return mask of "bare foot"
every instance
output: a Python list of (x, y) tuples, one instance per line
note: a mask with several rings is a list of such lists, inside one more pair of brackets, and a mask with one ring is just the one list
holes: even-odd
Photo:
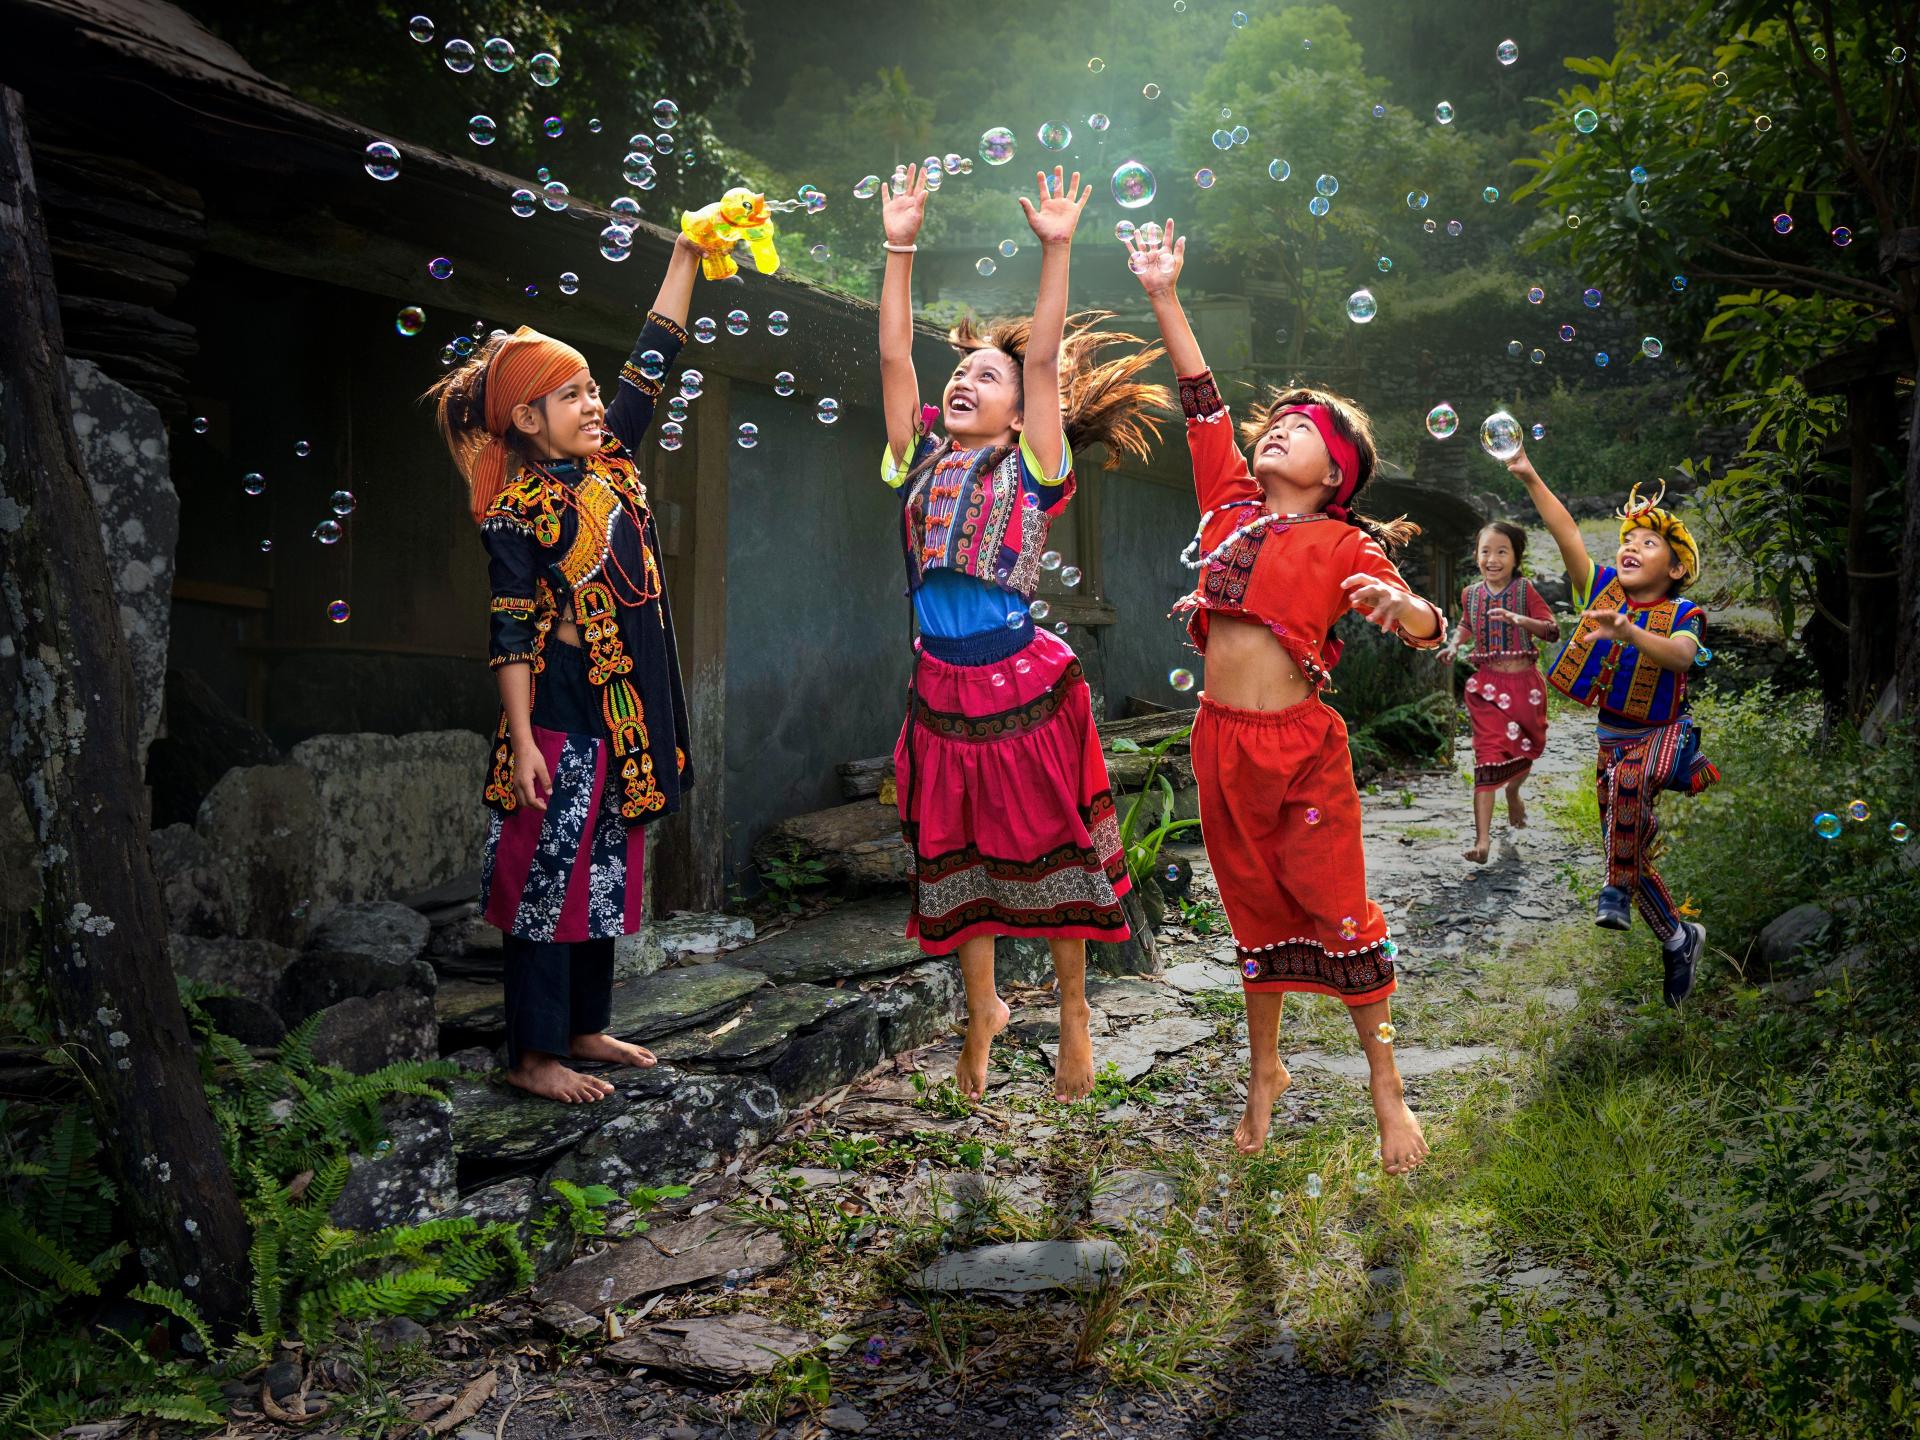
[(1476, 864), (1486, 864), (1489, 853), (1489, 845), (1481, 841), (1463, 852), (1463, 857)]
[(1059, 1050), (1056, 1066), (1056, 1100), (1067, 1103), (1085, 1098), (1093, 1089), (1094, 1075), (1090, 1029), (1090, 1009), (1084, 1004), (1071, 1011), (1062, 1005)]
[(569, 1104), (600, 1101), (613, 1092), (614, 1087), (602, 1079), (579, 1072), (561, 1063), (557, 1057), (539, 1051), (522, 1055), (519, 1065), (505, 1073), (508, 1082), (537, 1096)]
[(1428, 1156), (1429, 1149), (1419, 1122), (1404, 1101), (1402, 1085), (1397, 1073), (1373, 1079), (1370, 1087), (1380, 1131), (1382, 1167), (1390, 1174), (1400, 1175), (1410, 1173)]
[(984, 1097), (988, 1056), (993, 1038), (1010, 1022), (1010, 1012), (1004, 1001), (995, 995), (991, 1009), (981, 1015), (970, 1015), (967, 1034), (955, 1071), (954, 1079), (962, 1094), (977, 1100)]
[(1234, 1144), (1240, 1153), (1250, 1155), (1259, 1153), (1265, 1145), (1272, 1118), (1273, 1106), (1291, 1084), (1290, 1072), (1276, 1058), (1272, 1072), (1263, 1073), (1257, 1069), (1249, 1078), (1246, 1107), (1241, 1120), (1234, 1133)]
[(1525, 805), (1517, 791), (1508, 791), (1508, 805), (1509, 823), (1512, 828), (1527, 828), (1527, 814)]
[(656, 1057), (647, 1049), (603, 1033), (575, 1035), (570, 1040), (570, 1058), (605, 1061), (648, 1069), (656, 1064)]

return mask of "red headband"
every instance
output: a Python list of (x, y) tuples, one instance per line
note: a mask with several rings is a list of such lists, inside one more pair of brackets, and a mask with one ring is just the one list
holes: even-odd
[(1325, 512), (1342, 521), (1351, 519), (1347, 504), (1359, 484), (1359, 453), (1354, 443), (1339, 432), (1333, 413), (1326, 405), (1316, 403), (1287, 407), (1275, 413), (1272, 419), (1276, 421), (1289, 414), (1304, 414), (1314, 425), (1341, 477), (1334, 499), (1325, 508)]

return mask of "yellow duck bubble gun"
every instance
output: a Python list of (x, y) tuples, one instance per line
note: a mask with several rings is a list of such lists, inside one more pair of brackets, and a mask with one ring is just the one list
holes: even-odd
[(682, 212), (681, 231), (704, 251), (703, 273), (707, 279), (724, 279), (735, 275), (739, 268), (731, 254), (737, 242), (746, 241), (758, 272), (769, 275), (778, 269), (779, 261), (770, 209), (764, 195), (739, 187), (728, 190), (720, 199), (697, 210)]

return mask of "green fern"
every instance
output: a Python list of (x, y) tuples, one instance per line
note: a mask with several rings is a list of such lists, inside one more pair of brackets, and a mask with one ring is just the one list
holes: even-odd
[(164, 1310), (187, 1325), (208, 1353), (216, 1353), (218, 1348), (211, 1329), (196, 1305), (179, 1290), (160, 1286), (152, 1282), (144, 1282), (129, 1292), (129, 1298)]
[(37, 1231), (19, 1212), (9, 1206), (0, 1209), (0, 1268), (17, 1277), (19, 1271), (28, 1271), (51, 1283), (65, 1294), (97, 1296), (99, 1291), (94, 1275), (86, 1264), (71, 1254), (56, 1240)]

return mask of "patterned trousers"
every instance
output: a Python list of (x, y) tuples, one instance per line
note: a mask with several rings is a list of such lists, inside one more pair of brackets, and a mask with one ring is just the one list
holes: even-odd
[(1597, 796), (1606, 849), (1608, 885), (1626, 890), (1655, 936), (1664, 943), (1678, 932), (1680, 921), (1669, 890), (1651, 865), (1660, 829), (1655, 802), (1660, 791), (1672, 782), (1683, 757), (1683, 725), (1677, 722), (1636, 734), (1600, 731), (1596, 771)]

